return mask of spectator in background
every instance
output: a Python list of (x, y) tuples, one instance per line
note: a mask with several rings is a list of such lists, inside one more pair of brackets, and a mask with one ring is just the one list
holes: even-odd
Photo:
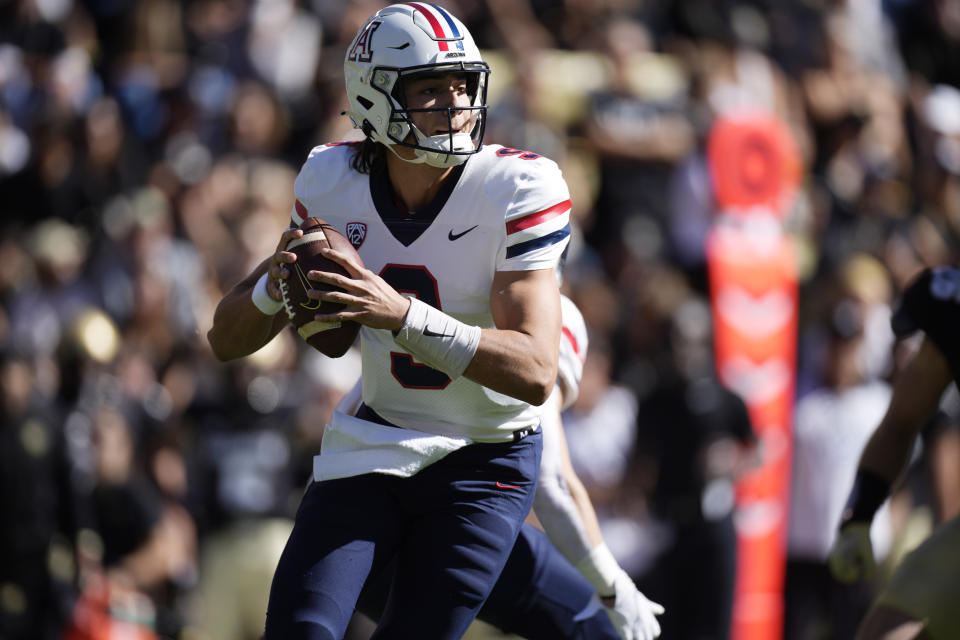
[[(857, 461), (871, 433), (882, 415), (890, 396), (889, 384), (865, 376), (861, 356), (866, 320), (863, 308), (857, 301), (846, 297), (835, 303), (830, 310), (828, 339), (821, 367), (821, 386), (800, 398), (795, 408), (792, 483), (788, 532), (785, 592), (784, 640), (802, 640), (812, 638), (852, 638), (869, 605), (873, 592), (872, 585), (864, 583), (851, 586), (839, 583), (830, 575), (827, 560)], [(872, 537), (879, 556), (884, 556), (891, 544), (892, 530), (889, 506), (885, 506), (873, 521)]]
[(728, 638), (731, 626), (736, 565), (736, 534), (733, 521), (735, 501), (734, 480), (757, 462), (756, 438), (744, 400), (721, 385), (714, 373), (710, 308), (701, 300), (694, 299), (681, 304), (670, 319), (667, 333), (672, 358), (660, 373), (658, 385), (641, 401), (637, 413), (637, 444), (626, 483), (648, 496), (650, 516), (668, 529), (668, 543), (646, 575), (636, 576), (643, 591), (664, 598), (663, 637), (694, 640)]
[(58, 640), (63, 626), (70, 617), (75, 593), (75, 570), (71, 557), (83, 517), (83, 501), (72, 485), (71, 467), (59, 409), (38, 383), (38, 372), (32, 358), (7, 348), (0, 351), (0, 509), (0, 551), (0, 637), (10, 640)]
[(916, 170), (915, 175), (916, 204), (921, 214), (917, 222), (926, 221), (929, 229), (921, 237), (918, 228), (915, 251), (920, 261), (926, 264), (937, 264), (950, 260), (950, 255), (960, 244), (960, 88), (947, 85), (928, 86), (915, 89), (911, 134), (917, 136)]
[(176, 601), (169, 598), (168, 587), (185, 580), (188, 586), (195, 573), (195, 526), (192, 519), (182, 506), (166, 500), (151, 479), (143, 472), (145, 465), (137, 464), (138, 453), (130, 423), (122, 411), (110, 406), (99, 406), (92, 415), (95, 458), (96, 483), (91, 496), (97, 530), (103, 542), (103, 565), (106, 579), (112, 589), (148, 594), (154, 610), (152, 624), (161, 635), (176, 636), (185, 624), (182, 613), (175, 608)]
[(68, 340), (70, 328), (80, 313), (98, 302), (97, 282), (86, 275), (85, 268), (90, 255), (90, 237), (81, 228), (58, 219), (51, 218), (42, 221), (30, 229), (26, 236), (21, 238), (31, 258), (23, 267), (3, 304), (8, 316), (10, 345), (16, 345), (27, 353), (49, 356), (56, 355), (62, 340)]
[(884, 8), (888, 11), (895, 29), (900, 52), (907, 66), (916, 77), (930, 83), (944, 83), (960, 88), (960, 71), (955, 63), (960, 55), (960, 8), (956, 0), (945, 0), (938, 2), (925, 2), (918, 0), (906, 0), (901, 2), (885, 3)]
[[(597, 214), (586, 234), (589, 242), (598, 249), (611, 276), (618, 277), (626, 258), (623, 252), (630, 251), (642, 258), (664, 256), (664, 237), (668, 217), (668, 192), (664, 189), (675, 164), (687, 155), (694, 142), (693, 131), (686, 116), (686, 88), (682, 69), (652, 52), (652, 36), (642, 23), (621, 17), (607, 23), (604, 30), (604, 50), (612, 67), (612, 77), (608, 88), (592, 93), (585, 123), (586, 136), (599, 161), (600, 189), (596, 206)], [(661, 83), (646, 81), (647, 75), (655, 71)]]
[(636, 399), (629, 389), (612, 381), (613, 356), (610, 345), (601, 334), (590, 333), (590, 347), (583, 366), (583, 375), (577, 399), (563, 412), (563, 426), (574, 469), (602, 511), (616, 493), (626, 470), (629, 452), (632, 448), (635, 440)]

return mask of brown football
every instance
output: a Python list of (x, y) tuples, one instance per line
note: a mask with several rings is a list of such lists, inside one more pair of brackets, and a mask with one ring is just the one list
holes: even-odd
[(285, 311), (291, 323), (301, 337), (309, 344), (327, 356), (336, 358), (345, 354), (355, 340), (360, 327), (356, 322), (348, 321), (331, 325), (315, 321), (315, 315), (337, 312), (345, 305), (307, 298), (306, 289), (334, 289), (315, 281), (308, 280), (306, 274), (312, 270), (326, 271), (349, 275), (343, 267), (320, 254), (320, 249), (326, 247), (351, 255), (362, 266), (362, 262), (351, 242), (331, 225), (319, 218), (309, 217), (300, 226), (304, 234), (288, 244), (286, 250), (296, 254), (297, 260), (291, 265), (290, 276), (280, 284)]

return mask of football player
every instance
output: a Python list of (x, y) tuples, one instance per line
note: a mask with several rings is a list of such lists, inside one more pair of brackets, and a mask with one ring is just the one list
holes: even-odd
[[(585, 488), (572, 467), (559, 414), (577, 399), (588, 342), (586, 327), (580, 311), (569, 298), (561, 295), (562, 335), (559, 350), (559, 375), (542, 420), (543, 453), (533, 509), (546, 534), (529, 524), (524, 525), (502, 573), (478, 617), (504, 631), (532, 640), (643, 640), (659, 637), (660, 629), (656, 616), (663, 613), (663, 608), (643, 595), (626, 572), (621, 568), (604, 543), (595, 512)], [(384, 607), (391, 574), (388, 570), (368, 583), (360, 600), (360, 610), (373, 619), (378, 619)], [(352, 414), (359, 410), (362, 386), (358, 382), (342, 399), (336, 410)]]
[(312, 270), (307, 277), (336, 291), (309, 290), (312, 298), (346, 305), (339, 313), (317, 315), (320, 323), (358, 322), (361, 326), (362, 403), (356, 415), (336, 413), (325, 434), (314, 471), (274, 577), (267, 612), (265, 638), (342, 638), (366, 578), (395, 561), (393, 588), (374, 638), (460, 638), (490, 593), (532, 505), (541, 454), (540, 416), (556, 380), (560, 329), (559, 290), (552, 270), (569, 239), (570, 194), (557, 164), (539, 155), (483, 142), (489, 68), (463, 24), (445, 9), (416, 1), (382, 8), (362, 26), (346, 53), (344, 65), (349, 118), (365, 134), (361, 143), (322, 145), (311, 151), (297, 178), (291, 227), (281, 235), (276, 251), (227, 294), (218, 305), (208, 339), (218, 359), (240, 358), (257, 350), (286, 326), (278, 289), (296, 256), (284, 248), (302, 233), (296, 226), (308, 216), (320, 217), (351, 238), (364, 264), (329, 249), (324, 256), (343, 265), (350, 277)]
[[(886, 413), (863, 451), (854, 484), (842, 516), (838, 536), (830, 552), (829, 565), (836, 578), (846, 582), (870, 578), (876, 568), (869, 532), (873, 515), (889, 495), (890, 489), (907, 465), (918, 433), (938, 406), (940, 398), (952, 379), (960, 383), (960, 269), (942, 266), (925, 270), (905, 291), (892, 320), (893, 330), (900, 338), (921, 330), (924, 335), (920, 348), (897, 377)], [(904, 559), (880, 594), (858, 629), (858, 639), (911, 639), (944, 640), (960, 637), (960, 609), (957, 605), (957, 594), (960, 590), (960, 516), (956, 516), (937, 528), (929, 538)]]

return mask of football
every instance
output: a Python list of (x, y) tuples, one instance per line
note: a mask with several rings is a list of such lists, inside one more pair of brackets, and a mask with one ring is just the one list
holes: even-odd
[(356, 339), (360, 325), (352, 321), (330, 324), (316, 321), (314, 315), (337, 312), (345, 305), (308, 298), (306, 291), (311, 288), (321, 290), (331, 288), (319, 282), (308, 280), (307, 274), (311, 269), (349, 275), (345, 269), (337, 263), (322, 256), (319, 251), (325, 247), (352, 255), (358, 263), (362, 261), (351, 243), (331, 225), (319, 218), (309, 217), (300, 226), (304, 235), (288, 243), (286, 250), (296, 254), (297, 260), (290, 267), (291, 275), (280, 284), (284, 309), (291, 323), (298, 333), (307, 343), (327, 356), (335, 358), (344, 355)]

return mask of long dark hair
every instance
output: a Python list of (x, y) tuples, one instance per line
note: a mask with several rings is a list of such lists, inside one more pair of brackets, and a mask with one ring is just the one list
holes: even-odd
[(353, 145), (353, 155), (351, 161), (351, 167), (358, 172), (362, 174), (370, 174), (374, 167), (385, 162), (385, 158), (386, 149), (381, 143), (375, 142), (366, 136), (362, 141)]

